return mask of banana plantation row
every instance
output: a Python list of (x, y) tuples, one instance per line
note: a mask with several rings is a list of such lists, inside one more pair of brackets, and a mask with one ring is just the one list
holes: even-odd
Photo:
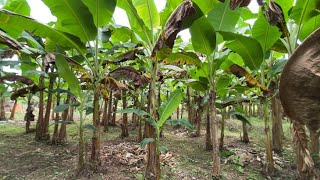
[[(31, 121), (36, 121), (35, 141), (49, 141), (53, 144), (66, 143), (68, 124), (79, 118), (79, 139), (78, 166), (80, 172), (88, 163), (85, 158), (85, 129), (92, 131), (90, 162), (99, 166), (101, 159), (101, 133), (108, 133), (108, 126), (116, 126), (116, 115), (120, 116), (121, 138), (129, 136), (128, 124), (130, 119), (133, 127), (138, 129), (138, 141), (147, 150), (144, 179), (161, 179), (160, 154), (165, 148), (161, 144), (162, 131), (165, 124), (187, 128), (195, 137), (200, 135), (201, 117), (206, 116), (206, 148), (212, 152), (212, 177), (220, 178), (220, 157), (219, 150), (223, 150), (225, 117), (230, 115), (243, 122), (243, 141), (249, 143), (248, 129), (250, 116), (259, 116), (265, 121), (265, 131), (266, 171), (270, 174), (274, 173), (273, 151), (282, 151), (282, 107), (293, 124), (294, 138), (297, 151), (297, 168), (301, 179), (315, 177), (314, 162), (319, 154), (319, 82), (318, 71), (320, 36), (320, 3), (316, 0), (258, 1), (218, 0), (168, 0), (163, 10), (158, 12), (156, 1), (150, 0), (91, 0), (42, 1), (50, 10), (56, 21), (44, 24), (30, 18), (30, 7), (26, 0), (6, 0), (0, 12), (0, 46), (1, 119), (5, 119), (4, 108), (4, 98), (8, 97), (15, 102), (11, 119), (18, 100), (25, 100), (27, 104), (25, 117), (27, 133), (32, 131), (30, 127)], [(115, 24), (114, 17), (115, 8), (121, 8), (127, 15), (130, 27)], [(184, 42), (179, 33), (188, 28), (192, 39), (188, 42)], [(252, 12), (247, 6), (251, 3), (257, 3), (257, 13)], [(50, 137), (49, 131), (50, 119), (54, 120), (54, 131)], [(34, 100), (39, 111), (36, 120), (34, 114)], [(92, 114), (92, 123), (85, 122), (86, 116)], [(16, 69), (18, 73), (7, 72), (8, 67)], [(310, 132), (311, 145), (309, 145), (307, 132)], [(186, 119), (183, 115), (184, 110), (188, 115)], [(221, 121), (216, 117), (221, 115)]]

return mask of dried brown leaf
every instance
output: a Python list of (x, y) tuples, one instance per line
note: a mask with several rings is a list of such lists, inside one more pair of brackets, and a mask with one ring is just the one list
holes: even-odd
[(116, 79), (122, 79), (131, 80), (134, 84), (135, 87), (138, 88), (144, 85), (149, 82), (149, 79), (145, 76), (143, 75), (138, 71), (132, 67), (126, 66), (125, 67), (121, 67), (114, 70), (115, 71), (110, 72), (110, 76)]
[(18, 81), (19, 82), (25, 84), (29, 86), (33, 85), (35, 83), (32, 80), (26, 77), (18, 75), (6, 75), (8, 76), (4, 76), (0, 77), (0, 83), (5, 83), (5, 81), (9, 81), (14, 82)]
[(264, 93), (268, 93), (269, 92), (267, 88), (259, 83), (257, 79), (253, 76), (246, 70), (242, 67), (236, 64), (234, 64), (229, 67), (229, 71), (239, 78), (244, 77), (245, 77), (247, 84), (250, 87), (259, 87)]
[(20, 43), (13, 38), (9, 36), (9, 35), (4, 32), (0, 30), (0, 44), (4, 44), (8, 46), (13, 49), (18, 50), (22, 49), (22, 47)]
[(271, 0), (267, 9), (263, 6), (262, 9), (266, 18), (270, 24), (271, 25), (276, 25), (282, 33), (283, 33), (281, 37), (289, 37), (289, 33), (284, 16), (283, 11), (280, 5), (276, 3), (272, 0)]
[(32, 85), (34, 86), (30, 86), (23, 88), (17, 90), (12, 93), (10, 98), (11, 100), (15, 100), (19, 97), (24, 97), (30, 93), (34, 94), (39, 91), (43, 90), (45, 88), (41, 88), (36, 85)]
[[(229, 6), (231, 10), (233, 10), (237, 8), (238, 6), (241, 7), (245, 7), (249, 5), (251, 1), (252, 0), (231, 0)], [(226, 1), (224, 0), (219, 0), (219, 1), (224, 3)]]
[(191, 1), (187, 0), (182, 3), (172, 14), (167, 22), (163, 31), (159, 37), (155, 46), (152, 53), (152, 57), (154, 57), (155, 56), (157, 51), (158, 51), (165, 46), (170, 47), (168, 48), (172, 49), (177, 35), (182, 29), (183, 22), (186, 17), (194, 15), (196, 11)]

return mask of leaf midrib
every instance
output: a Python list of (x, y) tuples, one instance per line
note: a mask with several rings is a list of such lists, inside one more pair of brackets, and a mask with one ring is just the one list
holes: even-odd
[[(236, 40), (237, 38), (237, 40), (241, 46), (245, 51), (247, 55), (248, 55), (250, 60), (255, 68), (257, 68), (256, 64), (254, 63), (253, 56), (252, 58), (249, 52), (248, 52), (244, 45), (237, 37), (233, 35)], [(244, 38), (246, 38), (245, 36)]]
[(86, 38), (87, 42), (89, 42), (89, 38), (86, 31), (85, 31), (83, 26), (81, 22), (77, 17), (75, 13), (71, 7), (66, 0), (63, 0), (71, 11), (71, 12), (78, 23), (80, 25), (81, 29), (83, 32)]
[(164, 111), (165, 113), (168, 108), (170, 103), (174, 100), (177, 95), (179, 95), (179, 94), (178, 90), (172, 97), (173, 98), (168, 99), (170, 100), (166, 102), (167, 103), (163, 105), (165, 105), (165, 107), (160, 115), (159, 123), (160, 122), (164, 121), (163, 120), (163, 117)]
[(223, 12), (221, 20), (219, 25), (219, 29), (217, 30), (221, 30), (222, 25), (224, 21), (225, 14), (226, 12), (228, 7), (227, 6), (226, 4), (224, 7), (224, 12)]
[[(79, 52), (79, 53), (83, 55), (83, 54), (80, 47), (73, 41), (67, 37), (64, 33), (60, 31), (50, 27), (44, 24), (38, 22), (32, 19), (30, 19), (24, 16), (19, 15), (9, 14), (4, 11), (0, 11), (0, 15), (2, 13), (7, 16), (6, 20), (10, 21), (11, 18), (19, 18), (32, 21), (38, 25), (38, 26), (42, 26), (46, 28), (50, 31), (52, 31), (58, 34), (63, 37), (64, 37), (64, 39), (75, 47)], [(18, 25), (19, 27), (24, 28), (19, 25)]]

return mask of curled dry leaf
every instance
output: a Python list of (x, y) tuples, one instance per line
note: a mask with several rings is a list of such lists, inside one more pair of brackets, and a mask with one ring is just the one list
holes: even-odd
[(25, 84), (29, 86), (33, 85), (35, 83), (32, 80), (26, 77), (18, 75), (6, 75), (8, 76), (4, 76), (0, 77), (0, 83), (5, 83), (5, 81), (17, 82), (17, 81), (21, 83)]
[(281, 102), (285, 111), (289, 118), (293, 121), (297, 121), (307, 126), (310, 130), (315, 132), (320, 129), (320, 68), (320, 29), (318, 29), (307, 38), (295, 51), (289, 59), (282, 72), (280, 82), (280, 96)]
[(242, 67), (236, 64), (234, 64), (229, 67), (229, 71), (239, 78), (244, 77), (246, 81), (248, 86), (251, 87), (259, 87), (263, 92), (268, 94), (269, 91), (268, 90), (265, 86), (261, 85), (256, 78), (252, 76), (249, 72)]
[(131, 80), (134, 84), (135, 87), (138, 88), (146, 84), (149, 80), (146, 76), (142, 75), (141, 74), (141, 73), (132, 67), (126, 66), (125, 67), (121, 67), (114, 70), (115, 71), (110, 72), (110, 76), (116, 79), (124, 79)]
[(106, 77), (99, 83), (103, 84), (104, 88), (110, 88), (111, 90), (115, 90), (120, 89), (125, 90), (129, 88), (124, 84), (109, 76)]
[(11, 100), (15, 100), (19, 97), (24, 97), (28, 94), (30, 93), (34, 94), (39, 91), (41, 91), (45, 88), (40, 88), (40, 87), (36, 85), (31, 85), (33, 86), (30, 86), (23, 88), (17, 90), (12, 93), (10, 97)]
[(262, 10), (264, 13), (264, 15), (270, 24), (271, 25), (276, 25), (282, 33), (283, 33), (281, 37), (289, 37), (289, 33), (284, 16), (283, 11), (280, 5), (276, 3), (272, 0), (271, 0), (268, 8), (266, 10), (265, 6), (262, 6)]
[(183, 30), (183, 22), (186, 17), (194, 15), (196, 12), (195, 8), (193, 6), (192, 1), (188, 0), (182, 3), (172, 14), (168, 20), (165, 26), (164, 30), (159, 37), (154, 48), (152, 53), (152, 57), (154, 57), (155, 56), (157, 51), (158, 51), (165, 46), (169, 47), (171, 49), (173, 48), (174, 42), (178, 33), (182, 30)]
[(10, 36), (4, 32), (0, 30), (0, 44), (4, 44), (8, 46), (13, 49), (18, 50), (22, 49), (22, 47), (20, 43)]
[[(233, 10), (237, 8), (238, 6), (241, 7), (246, 7), (250, 4), (251, 0), (231, 0), (229, 6), (231, 10)], [(226, 1), (224, 0), (219, 0), (219, 1), (224, 3)]]
[(118, 64), (122, 62), (125, 62), (129, 60), (133, 60), (137, 58), (138, 58), (137, 54), (143, 54), (142, 50), (140, 48), (136, 48), (132, 50), (130, 50), (116, 57), (115, 59), (111, 60), (105, 60), (102, 64), (103, 67), (105, 67), (107, 63), (114, 64)]

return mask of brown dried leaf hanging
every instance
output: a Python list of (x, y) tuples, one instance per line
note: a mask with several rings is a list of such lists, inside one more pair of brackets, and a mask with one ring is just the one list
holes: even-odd
[(26, 77), (18, 75), (6, 75), (8, 76), (4, 76), (0, 77), (0, 83), (5, 83), (5, 81), (9, 81), (14, 82), (18, 81), (19, 82), (25, 84), (29, 86), (33, 85), (35, 83), (32, 80)]
[(149, 80), (146, 76), (142, 75), (141, 74), (141, 73), (132, 67), (126, 66), (125, 67), (121, 67), (114, 70), (115, 71), (110, 72), (110, 76), (116, 79), (125, 79), (130, 80), (135, 84), (133, 85), (137, 88), (142, 86), (148, 82), (149, 82)]
[(36, 85), (31, 85), (33, 86), (30, 86), (23, 88), (17, 90), (12, 93), (10, 97), (11, 100), (15, 100), (19, 97), (24, 97), (30, 93), (35, 94), (36, 92), (44, 90), (44, 88), (40, 88), (40, 87)]
[(159, 37), (154, 48), (152, 53), (152, 57), (154, 57), (155, 56), (157, 51), (158, 51), (165, 46), (169, 47), (171, 49), (173, 48), (174, 42), (178, 33), (182, 30), (183, 26), (183, 22), (186, 17), (194, 15), (196, 12), (195, 8), (193, 7), (193, 3), (189, 0), (187, 0), (182, 3), (172, 14), (168, 20), (163, 31)]
[(276, 3), (272, 0), (271, 0), (268, 8), (266, 10), (264, 6), (262, 6), (262, 9), (266, 18), (270, 24), (271, 25), (276, 25), (282, 33), (283, 33), (281, 37), (289, 37), (289, 33), (284, 16), (283, 11), (280, 5)]
[(125, 62), (129, 60), (134, 60), (139, 57), (136, 55), (139, 54), (143, 55), (143, 51), (139, 48), (135, 48), (137, 49), (130, 50), (122, 54), (111, 60), (105, 60), (102, 64), (103, 67), (105, 67), (107, 63), (112, 64), (118, 64), (122, 62)]
[(18, 50), (22, 49), (22, 47), (20, 43), (10, 36), (5, 33), (6, 32), (0, 31), (0, 44), (4, 44), (8, 46), (13, 49)]
[[(251, 0), (231, 0), (229, 6), (231, 10), (233, 10), (237, 8), (238, 6), (241, 7), (246, 7), (250, 4)], [(224, 3), (226, 1), (224, 0), (219, 0), (219, 1)]]
[(115, 90), (120, 89), (125, 90), (129, 88), (124, 84), (109, 76), (106, 77), (100, 82), (104, 87), (105, 88), (113, 90)]
[(246, 81), (248, 86), (251, 87), (259, 87), (263, 92), (268, 94), (269, 92), (267, 88), (259, 83), (257, 79), (254, 77), (246, 70), (242, 67), (236, 64), (234, 64), (229, 67), (229, 71), (239, 78), (244, 77)]

